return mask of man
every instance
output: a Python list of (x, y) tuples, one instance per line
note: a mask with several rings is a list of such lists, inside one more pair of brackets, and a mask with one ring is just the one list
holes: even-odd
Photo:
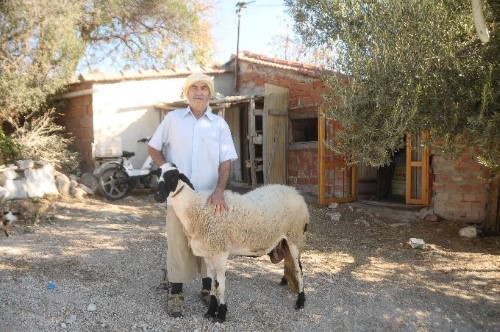
[[(157, 165), (163, 168), (166, 162), (174, 163), (180, 171), (188, 177), (196, 190), (212, 190), (206, 204), (213, 210), (214, 214), (223, 214), (227, 208), (223, 194), (230, 175), (231, 167), (231, 161), (237, 159), (237, 155), (228, 125), (222, 117), (213, 114), (208, 104), (211, 97), (215, 94), (213, 77), (200, 73), (195, 73), (187, 77), (183, 87), (183, 93), (188, 99), (188, 108), (174, 110), (168, 113), (149, 141), (148, 152)], [(205, 265), (203, 259), (193, 255), (189, 247), (182, 226), (171, 205), (167, 204), (167, 264), (168, 278), (171, 285), (171, 293), (168, 298), (167, 311), (171, 317), (182, 317), (183, 301), (182, 287), (184, 282), (192, 281), (198, 272), (202, 274), (202, 298), (207, 305), (210, 295), (211, 279), (207, 277)], [(165, 148), (165, 157), (161, 154)]]

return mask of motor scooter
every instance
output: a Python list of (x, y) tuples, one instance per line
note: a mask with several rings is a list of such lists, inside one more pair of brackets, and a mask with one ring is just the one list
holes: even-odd
[[(97, 185), (98, 193), (109, 200), (118, 200), (123, 198), (129, 194), (134, 188), (140, 188), (156, 190), (158, 179), (158, 170), (149, 154), (141, 168), (134, 168), (130, 160), (135, 154), (135, 152), (123, 151), (121, 157), (104, 157), (94, 158), (102, 164), (94, 170), (94, 175), (97, 180)], [(147, 138), (143, 138), (137, 142), (147, 143), (150, 140)]]

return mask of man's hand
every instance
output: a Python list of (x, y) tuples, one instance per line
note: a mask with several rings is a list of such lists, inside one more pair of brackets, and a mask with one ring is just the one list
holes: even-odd
[(224, 196), (223, 192), (214, 191), (208, 198), (207, 201), (207, 206), (211, 207), (213, 209), (212, 211), (214, 215), (219, 216), (223, 215), (226, 212), (227, 208), (224, 198)]

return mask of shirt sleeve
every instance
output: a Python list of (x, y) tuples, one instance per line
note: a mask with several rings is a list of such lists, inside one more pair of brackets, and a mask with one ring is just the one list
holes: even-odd
[(234, 144), (231, 134), (229, 126), (225, 120), (221, 118), (220, 133), (220, 152), (219, 150), (220, 158), (220, 162), (223, 162), (229, 160), (233, 161), (238, 159), (237, 153)]
[(168, 130), (169, 125), (171, 121), (170, 118), (170, 113), (168, 113), (164, 118), (163, 120), (157, 128), (152, 136), (149, 141), (148, 145), (157, 150), (162, 151), (163, 147), (163, 145), (167, 142)]

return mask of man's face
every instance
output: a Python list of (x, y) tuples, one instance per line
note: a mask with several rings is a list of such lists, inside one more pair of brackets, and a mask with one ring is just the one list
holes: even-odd
[(192, 84), (188, 90), (187, 97), (189, 104), (191, 108), (201, 109), (205, 110), (208, 105), (209, 100), (211, 96), (210, 90), (208, 85), (205, 82), (199, 81)]

